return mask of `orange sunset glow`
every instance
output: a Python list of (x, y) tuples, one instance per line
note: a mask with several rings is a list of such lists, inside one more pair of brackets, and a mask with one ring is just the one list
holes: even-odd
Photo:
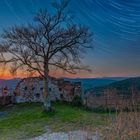
[[(16, 75), (12, 75), (8, 69), (0, 69), (0, 79), (6, 79), (19, 78), (23, 78), (31, 76), (29, 73), (26, 73), (20, 70), (21, 71), (18, 71)], [(86, 73), (81, 75), (80, 73), (75, 74), (71, 74), (61, 71), (57, 71), (59, 70), (55, 71), (50, 71), (50, 76), (57, 77), (55, 78), (64, 77), (76, 78), (79, 77), (90, 77), (90, 73), (88, 74)], [(38, 76), (38, 74), (34, 74), (34, 76)]]

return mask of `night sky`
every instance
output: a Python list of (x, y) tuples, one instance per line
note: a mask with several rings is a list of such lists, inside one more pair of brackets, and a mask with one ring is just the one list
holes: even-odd
[[(87, 52), (83, 61), (91, 67), (92, 71), (91, 73), (86, 72), (82, 72), (74, 76), (77, 77), (96, 77), (119, 76), (136, 76), (140, 75), (140, 0), (71, 0), (68, 8), (75, 14), (75, 22), (87, 25), (94, 34), (94, 50)], [(53, 0), (0, 0), (0, 32), (1, 34), (3, 29), (13, 25), (23, 24), (32, 21), (32, 18), (38, 9), (42, 8), (46, 8), (51, 10), (49, 3)]]

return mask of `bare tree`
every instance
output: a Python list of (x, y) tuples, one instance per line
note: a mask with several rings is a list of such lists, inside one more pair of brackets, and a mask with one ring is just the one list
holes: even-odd
[(85, 53), (86, 49), (92, 48), (92, 34), (87, 27), (75, 24), (73, 19), (67, 10), (68, 1), (63, 0), (59, 3), (57, 2), (53, 3), (54, 13), (50, 13), (46, 10), (41, 10), (36, 14), (34, 18), (34, 22), (31, 24), (19, 26), (15, 26), (9, 29), (5, 30), (2, 36), (0, 48), (1, 55), (0, 59), (0, 63), (10, 64), (12, 68), (11, 71), (14, 73), (17, 69), (21, 68), (31, 72), (37, 72), (40, 76), (44, 78), (44, 100), (43, 102), (45, 108), (48, 112), (51, 108), (50, 98), (49, 94), (48, 89), (49, 69), (56, 67), (65, 71), (69, 73), (75, 74), (78, 70), (85, 69), (89, 69), (81, 64), (81, 58), (82, 58), (81, 54)]

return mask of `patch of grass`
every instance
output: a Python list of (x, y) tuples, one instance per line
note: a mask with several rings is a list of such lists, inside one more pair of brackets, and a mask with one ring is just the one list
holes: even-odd
[(7, 139), (13, 140), (26, 138), (36, 136), (46, 132), (45, 127), (47, 126), (54, 131), (61, 131), (61, 130), (65, 131), (69, 130), (78, 129), (82, 127), (87, 126), (95, 127), (107, 125), (106, 119), (110, 117), (105, 113), (96, 113), (89, 111), (87, 111), (82, 108), (74, 107), (70, 105), (67, 104), (55, 103), (53, 105), (55, 109), (55, 112), (51, 113), (47, 113), (43, 112), (43, 109), (42, 104), (38, 103), (23, 103), (19, 104), (16, 104), (12, 106), (2, 107), (0, 108), (0, 112), (5, 111), (8, 113), (5, 117), (0, 117), (0, 139), (3, 140), (9, 140)]

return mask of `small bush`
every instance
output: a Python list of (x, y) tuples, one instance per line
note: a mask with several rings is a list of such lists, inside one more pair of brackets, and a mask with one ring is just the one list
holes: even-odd
[(77, 106), (82, 106), (83, 105), (82, 98), (79, 96), (75, 96), (72, 101), (72, 105)]

